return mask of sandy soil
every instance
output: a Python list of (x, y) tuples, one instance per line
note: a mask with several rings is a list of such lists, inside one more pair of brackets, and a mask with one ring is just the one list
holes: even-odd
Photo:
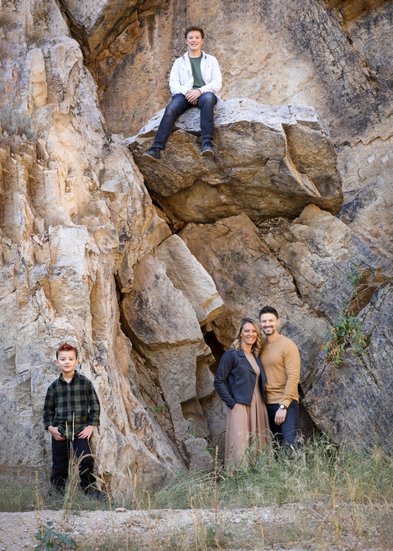
[[(339, 517), (333, 511), (326, 517), (326, 507), (309, 507), (292, 504), (288, 505), (260, 508), (212, 511), (208, 510), (148, 510), (132, 511), (120, 508), (113, 511), (87, 511), (81, 512), (45, 511), (18, 513), (0, 513), (0, 551), (22, 551), (34, 549), (36, 533), (40, 524), (52, 521), (57, 531), (71, 536), (82, 550), (122, 550), (152, 550), (156, 551), (198, 549), (244, 550), (331, 551), (335, 550), (386, 551), (392, 548), (387, 546), (385, 537), (381, 538), (381, 525), (365, 530), (359, 525), (359, 515), (356, 520), (348, 513), (347, 519), (340, 513)], [(391, 523), (391, 517), (385, 521)]]

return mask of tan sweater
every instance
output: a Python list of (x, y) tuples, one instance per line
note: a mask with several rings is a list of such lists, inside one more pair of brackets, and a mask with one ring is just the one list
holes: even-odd
[(261, 359), (266, 377), (266, 398), (268, 404), (281, 403), (288, 407), (293, 400), (299, 400), (298, 389), (298, 385), (300, 377), (300, 358), (299, 351), (295, 343), (281, 334), (276, 341), (271, 343), (267, 342), (261, 354)]

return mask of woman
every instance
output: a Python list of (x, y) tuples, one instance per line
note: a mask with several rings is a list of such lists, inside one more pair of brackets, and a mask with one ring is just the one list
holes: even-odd
[(250, 318), (243, 318), (240, 322), (235, 339), (230, 349), (223, 354), (215, 377), (214, 385), (220, 397), (228, 405), (225, 447), (225, 467), (238, 465), (243, 458), (249, 444), (255, 442), (256, 447), (259, 451), (270, 437), (268, 415), (264, 400), (264, 391), (265, 377), (259, 357), (262, 341), (256, 322)]

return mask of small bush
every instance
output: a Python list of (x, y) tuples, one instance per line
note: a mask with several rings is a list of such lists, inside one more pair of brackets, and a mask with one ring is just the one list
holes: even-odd
[(323, 349), (327, 354), (327, 361), (337, 367), (343, 364), (345, 353), (359, 355), (366, 350), (368, 342), (367, 337), (360, 322), (356, 316), (346, 312), (341, 315), (337, 324), (330, 329), (330, 338), (328, 342), (323, 345)]
[(77, 549), (76, 542), (67, 534), (58, 531), (54, 526), (53, 522), (49, 521), (46, 523), (41, 525), (39, 529), (35, 534), (35, 538), (38, 542), (35, 546), (36, 551), (67, 551)]

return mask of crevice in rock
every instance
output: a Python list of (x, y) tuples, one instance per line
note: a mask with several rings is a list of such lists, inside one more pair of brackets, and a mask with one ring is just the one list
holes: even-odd
[(119, 321), (121, 330), (131, 343), (132, 347), (131, 357), (135, 365), (137, 374), (138, 392), (139, 396), (146, 405), (147, 410), (157, 422), (169, 438), (171, 444), (175, 449), (175, 433), (173, 424), (164, 392), (160, 384), (157, 370), (151, 366), (149, 360), (145, 357), (143, 352), (136, 337), (129, 326), (123, 313), (122, 303), (123, 295), (117, 281), (117, 292), (120, 316)]
[(358, 277), (358, 281), (351, 300), (347, 308), (348, 313), (356, 316), (369, 304), (376, 292), (383, 288), (392, 281), (392, 278), (387, 277), (380, 268), (373, 270), (370, 268), (360, 270)]
[(192, 399), (181, 402), (181, 408), (183, 417), (187, 421), (188, 425), (188, 430), (191, 436), (198, 438), (205, 438), (205, 439), (209, 437), (209, 431), (203, 413), (199, 400), (196, 398), (192, 398)]
[(151, 195), (152, 202), (155, 208), (157, 213), (168, 225), (172, 233), (173, 234), (177, 234), (185, 227), (187, 223), (183, 220), (176, 217), (166, 205), (164, 205), (157, 194), (152, 193)]
[(217, 338), (213, 328), (211, 328), (204, 333), (204, 339), (207, 345), (210, 349), (216, 361), (208, 367), (214, 375), (215, 374), (219, 361), (225, 350), (224, 346), (219, 342)]
[(302, 435), (306, 441), (313, 437), (320, 436), (322, 434), (312, 419), (306, 408), (302, 403), (301, 397), (300, 396), (299, 407), (299, 414), (300, 430)]

